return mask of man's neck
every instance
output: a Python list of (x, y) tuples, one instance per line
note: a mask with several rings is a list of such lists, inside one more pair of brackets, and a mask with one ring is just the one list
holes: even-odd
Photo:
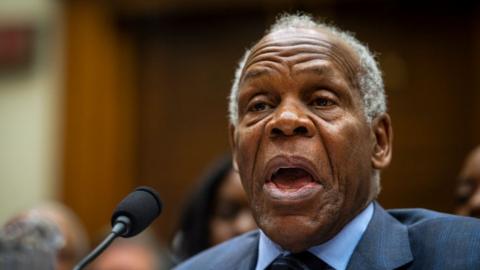
[[(341, 231), (332, 238), (326, 242), (308, 249), (312, 253), (336, 269), (345, 269), (351, 256), (367, 227), (373, 215), (374, 209), (373, 203), (371, 203), (346, 225), (342, 229)], [(275, 258), (281, 254), (288, 254), (289, 252), (283, 249), (277, 244), (270, 239), (260, 230), (259, 253), (256, 270), (265, 269)]]

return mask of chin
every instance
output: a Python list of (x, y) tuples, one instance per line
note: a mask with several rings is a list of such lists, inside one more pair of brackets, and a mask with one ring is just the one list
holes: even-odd
[(303, 251), (313, 246), (314, 246), (322, 243), (329, 239), (322, 239), (325, 234), (326, 234), (323, 226), (319, 226), (317, 222), (311, 220), (307, 217), (303, 216), (277, 216), (259, 223), (260, 226), (266, 235), (273, 241), (278, 244), (284, 249), (294, 253)]

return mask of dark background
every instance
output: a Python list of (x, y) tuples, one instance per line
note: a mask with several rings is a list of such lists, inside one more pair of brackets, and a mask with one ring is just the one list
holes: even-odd
[(116, 1), (65, 1), (67, 53), (63, 167), (63, 200), (78, 212), (92, 234), (106, 223), (115, 204), (135, 186), (146, 184), (158, 189), (164, 201), (165, 211), (155, 225), (161, 237), (167, 239), (175, 226), (181, 206), (197, 177), (211, 161), (229, 150), (227, 131), (227, 97), (236, 64), (246, 48), (258, 40), (279, 12), (303, 10), (353, 33), (377, 53), (383, 71), (394, 130), (393, 164), (382, 174), (383, 189), (379, 199), (384, 207), (422, 207), (451, 212), (455, 209), (454, 190), (456, 176), (466, 153), (480, 141), (480, 10), (475, 1), (330, 1), (148, 1), (129, 0)]

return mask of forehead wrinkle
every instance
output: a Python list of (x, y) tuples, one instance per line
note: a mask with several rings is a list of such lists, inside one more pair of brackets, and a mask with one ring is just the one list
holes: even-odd
[[(301, 73), (313, 73), (317, 75), (322, 76), (332, 74), (333, 70), (331, 68), (329, 64), (322, 61), (323, 59), (316, 58), (312, 58), (305, 61), (302, 61), (302, 63), (295, 64), (292, 69), (292, 73), (293, 75), (297, 75)], [(321, 61), (316, 61), (316, 60), (320, 60)], [(314, 63), (310, 62), (314, 61)]]
[(243, 82), (263, 76), (269, 73), (270, 73), (270, 71), (266, 69), (252, 69), (254, 70), (250, 70), (246, 72), (245, 72), (244, 76), (242, 80)]
[[(276, 36), (269, 38), (265, 38), (258, 43), (254, 49), (248, 60), (244, 70), (250, 66), (258, 62), (263, 59), (256, 59), (258, 55), (265, 54), (272, 56), (276, 55), (282, 57), (294, 57), (300, 54), (320, 54), (325, 56), (328, 61), (328, 57), (342, 69), (351, 86), (358, 89), (358, 83), (356, 78), (357, 72), (358, 61), (353, 53), (347, 49), (350, 48), (334, 37), (326, 36), (319, 32), (319, 37), (298, 37), (293, 39), (287, 36)], [(281, 62), (287, 60), (286, 63), (291, 62), (290, 59), (280, 59), (278, 58), (274, 60)], [(321, 40), (322, 37), (328, 40)]]
[[(258, 57), (250, 62), (246, 64), (243, 70), (244, 74), (242, 76), (242, 81), (243, 81), (246, 73), (248, 73), (249, 69), (262, 69), (270, 71), (276, 71), (280, 72), (281, 70), (281, 66), (284, 65), (285, 61), (286, 60), (281, 57), (277, 55), (279, 54), (269, 54), (267, 55), (263, 55)], [(265, 75), (265, 73), (263, 74), (258, 74), (261, 75)], [(259, 67), (258, 67), (254, 65), (259, 65)]]
[[(273, 71), (278, 71), (278, 68), (275, 66), (279, 64), (275, 61), (271, 61), (271, 59), (261, 59), (251, 64), (250, 64), (244, 68), (244, 74), (243, 74), (241, 79), (241, 83), (243, 83), (249, 80), (251, 80), (264, 76), (269, 75), (273, 73)], [(251, 68), (252, 65), (260, 63), (261, 62), (262, 63), (262, 67), (255, 67)]]
[[(265, 75), (265, 72), (261, 72), (258, 70), (252, 73), (247, 70), (252, 66), (261, 62), (267, 62), (262, 64), (274, 69), (275, 69), (274, 65), (279, 64), (286, 63), (291, 72), (291, 65), (297, 62), (307, 61), (315, 59), (323, 59), (327, 60), (329, 55), (328, 53), (323, 53), (318, 51), (318, 48), (310, 45), (305, 46), (303, 43), (299, 45), (293, 46), (286, 50), (281, 50), (281, 48), (271, 48), (260, 53), (258, 51), (256, 56), (251, 57), (247, 63), (244, 68), (245, 73), (243, 76), (243, 82), (247, 79), (253, 78), (257, 77), (261, 75)], [(258, 55), (262, 53), (266, 53), (259, 57)], [(270, 62), (269, 65), (265, 63)], [(321, 57), (324, 55), (326, 57)]]
[(249, 59), (253, 59), (259, 54), (273, 52), (279, 52), (286, 49), (289, 47), (293, 48), (298, 47), (306, 47), (315, 48), (322, 47), (328, 49), (330, 48), (332, 44), (321, 40), (310, 38), (305, 38), (303, 39), (299, 39), (287, 41), (272, 41), (260, 46), (257, 45), (261, 43), (259, 43), (253, 48), (251, 53)]
[(280, 57), (278, 53), (267, 53), (262, 55), (250, 58), (247, 62), (244, 68), (244, 70), (246, 70), (251, 67), (251, 66), (260, 62), (265, 62), (278, 63), (282, 62), (281, 55)]
[(289, 39), (281, 40), (275, 40), (269, 41), (265, 44), (261, 46), (258, 45), (252, 49), (256, 51), (260, 51), (266, 48), (271, 47), (286, 47), (302, 45), (307, 45), (320, 46), (328, 48), (332, 46), (332, 43), (331, 43), (327, 41), (315, 38), (305, 38), (301, 37), (303, 38), (297, 38), (293, 40), (287, 40)]
[(316, 46), (320, 45), (327, 48), (331, 46), (331, 43), (320, 38), (323, 35), (319, 32), (319, 37), (303, 36), (293, 39), (289, 36), (275, 35), (269, 34), (263, 38), (253, 46), (249, 57), (247, 58), (251, 59), (255, 57), (259, 54), (269, 52), (270, 48), (272, 48), (272, 52), (283, 49), (284, 47), (300, 45), (311, 45)]
[[(357, 59), (348, 51), (340, 46), (332, 46), (331, 53), (331, 57), (339, 63), (339, 66), (344, 68), (346, 72), (345, 73), (352, 79), (353, 79), (352, 83), (354, 83), (354, 79), (357, 74), (356, 70), (359, 64)], [(352, 60), (350, 60), (346, 58), (350, 58)]]
[(327, 42), (334, 38), (320, 29), (316, 29), (312, 31), (310, 31), (304, 28), (299, 28), (293, 31), (291, 30), (282, 30), (271, 33), (264, 37), (259, 43), (263, 42), (278, 43), (290, 44), (298, 42)]
[[(357, 66), (358, 64), (347, 59), (348, 55), (344, 56), (341, 51), (337, 52), (342, 49), (336, 50), (334, 46), (328, 50), (324, 51), (315, 51), (302, 56), (294, 55), (300, 58), (294, 62), (304, 62), (311, 61), (317, 59), (327, 61), (323, 65), (322, 70), (317, 70), (317, 73), (320, 74), (320, 71), (324, 72), (327, 71), (325, 68), (333, 69), (332, 64), (338, 67), (344, 77), (353, 88), (358, 88), (357, 74), (356, 69), (353, 65)], [(331, 69), (330, 73), (334, 71)], [(348, 51), (345, 52), (348, 53)]]

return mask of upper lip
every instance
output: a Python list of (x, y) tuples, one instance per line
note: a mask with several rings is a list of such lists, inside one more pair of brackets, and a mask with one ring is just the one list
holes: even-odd
[(322, 182), (316, 171), (314, 164), (306, 158), (299, 156), (285, 156), (277, 156), (268, 161), (266, 165), (266, 170), (265, 181), (270, 181), (274, 173), (276, 173), (279, 169), (286, 168), (295, 168), (302, 169), (309, 173), (313, 178), (314, 181), (322, 185)]

